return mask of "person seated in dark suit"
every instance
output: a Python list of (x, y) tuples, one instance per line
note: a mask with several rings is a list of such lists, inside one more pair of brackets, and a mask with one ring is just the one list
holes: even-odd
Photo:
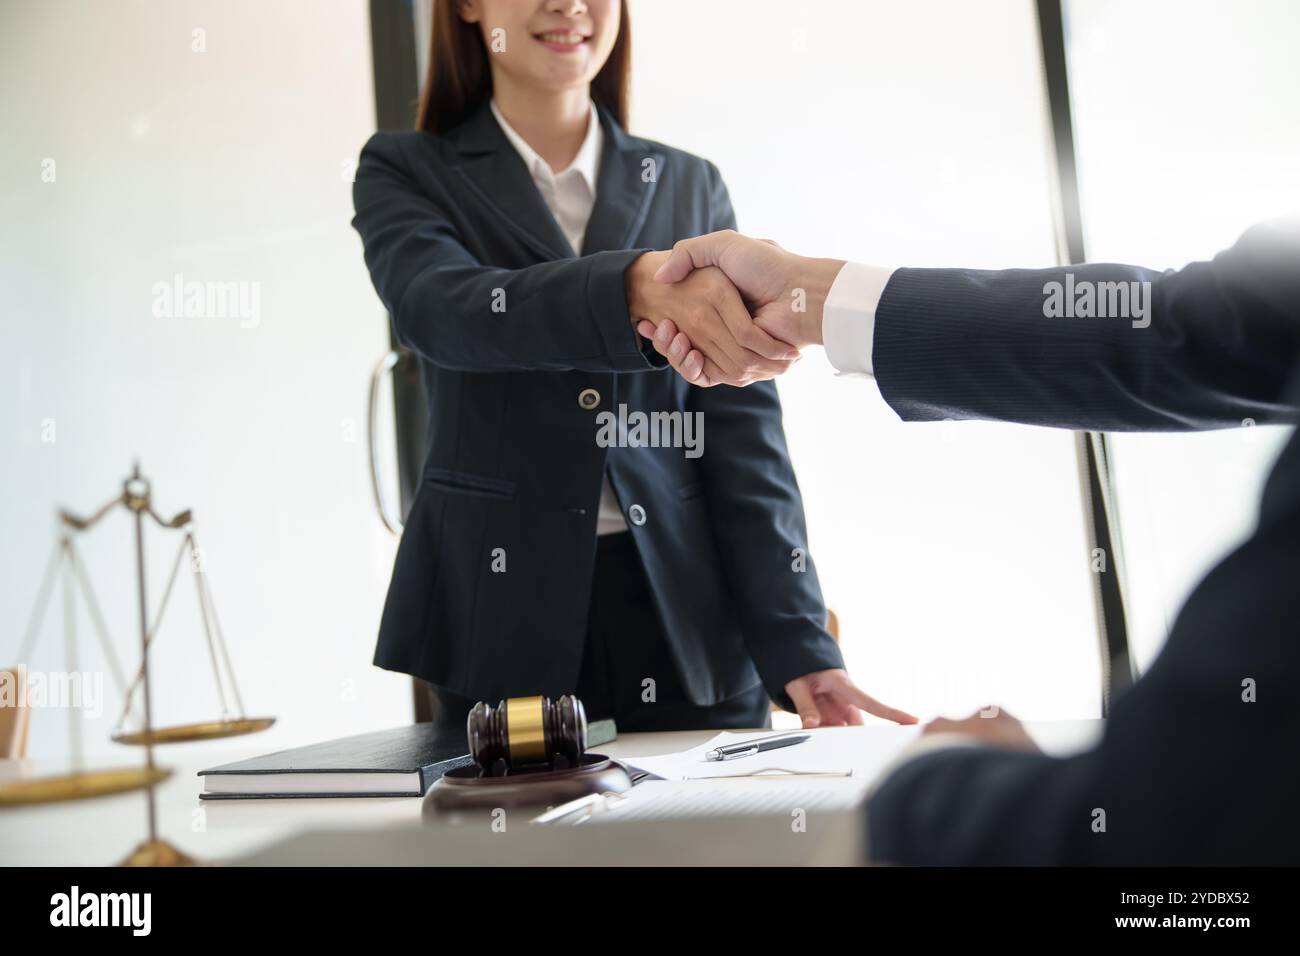
[(355, 219), (374, 286), (392, 316), (398, 340), (419, 357), (430, 411), (427, 463), (405, 526), (380, 627), (375, 664), (417, 676), (430, 685), (436, 722), (460, 727), (475, 700), (577, 693), (591, 718), (615, 717), (621, 730), (767, 726), (772, 699), (800, 714), (806, 725), (862, 722), (858, 707), (904, 722), (914, 718), (874, 701), (852, 683), (830, 634), (772, 378), (792, 362), (794, 350), (755, 330), (716, 361), (752, 389), (712, 391), (687, 385), (633, 330), (646, 313), (687, 317), (703, 310), (740, 328), (751, 324), (740, 298), (717, 270), (706, 270), (676, 288), (650, 280), (667, 253), (648, 253), (682, 238), (735, 225), (727, 190), (716, 168), (703, 159), (626, 132), (629, 29), (625, 4), (615, 1), (436, 0), (429, 71), (416, 130), (377, 133), (362, 151), (354, 188)]
[[(699, 267), (720, 266), (753, 307), (756, 324), (791, 345), (825, 344), (830, 362), (843, 372), (875, 374), (883, 397), (904, 420), (987, 419), (1076, 429), (1182, 431), (1300, 420), (1300, 221), (1284, 220), (1255, 226), (1216, 258), (1167, 273), (1108, 263), (1033, 270), (879, 269), (832, 260), (806, 259), (729, 231), (680, 243), (659, 278), (672, 283)], [(909, 864), (1300, 864), (1300, 780), (1294, 746), (1300, 732), (1300, 478), (1300, 432), (1292, 435), (1268, 477), (1254, 534), (1217, 565), (1189, 596), (1152, 668), (1115, 701), (1100, 745), (1065, 760), (1040, 754), (1014, 719), (995, 709), (962, 721), (934, 721), (916, 751), (881, 782), (868, 803), (869, 853), (873, 860)], [(669, 359), (689, 380), (714, 384), (694, 348)], [(669, 319), (639, 326), (664, 351), (681, 333)], [(1096, 294), (1117, 295), (1121, 283), (1131, 291), (1123, 314), (1098, 314)], [(1094, 296), (1091, 308), (1066, 310), (1052, 298), (1068, 288)], [(790, 309), (794, 288), (805, 291), (807, 313)]]

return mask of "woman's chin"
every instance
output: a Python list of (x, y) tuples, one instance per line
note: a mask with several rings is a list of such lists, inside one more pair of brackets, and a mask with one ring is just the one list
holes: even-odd
[(586, 69), (566, 68), (560, 69), (553, 68), (548, 70), (534, 81), (534, 85), (538, 88), (549, 92), (558, 93), (586, 86), (590, 84), (592, 77)]

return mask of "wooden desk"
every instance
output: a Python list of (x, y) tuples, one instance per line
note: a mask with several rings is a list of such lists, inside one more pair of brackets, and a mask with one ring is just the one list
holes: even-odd
[[(257, 754), (256, 738), (247, 738), (240, 748), (210, 749), (202, 745), (158, 749), (159, 763), (177, 771), (158, 790), (159, 833), (186, 852), (208, 861), (260, 864), (455, 864), (546, 863), (639, 865), (705, 863), (728, 865), (852, 864), (861, 861), (862, 814), (853, 813), (810, 818), (807, 833), (793, 833), (787, 819), (703, 820), (621, 824), (616, 827), (546, 828), (508, 823), (504, 835), (483, 826), (453, 826), (425, 821), (419, 798), (358, 798), (237, 801), (199, 801), (198, 769)], [(125, 857), (145, 835), (145, 799), (140, 793), (88, 801), (0, 811), (0, 865), (110, 865)], [(712, 731), (624, 735), (599, 750), (612, 756), (624, 757), (689, 749), (714, 735)], [(1100, 731), (1101, 721), (1038, 722), (1029, 726), (1046, 749), (1063, 752), (1088, 744)]]

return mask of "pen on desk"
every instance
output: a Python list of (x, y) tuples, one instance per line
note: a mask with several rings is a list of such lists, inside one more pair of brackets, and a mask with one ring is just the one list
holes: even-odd
[(770, 750), (798, 744), (810, 739), (811, 735), (803, 732), (803, 734), (782, 734), (721, 746), (707, 752), (705, 756), (707, 760), (719, 761), (739, 758)]

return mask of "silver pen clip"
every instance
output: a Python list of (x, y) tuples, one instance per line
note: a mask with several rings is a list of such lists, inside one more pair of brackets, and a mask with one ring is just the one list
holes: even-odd
[(735, 750), (724, 748), (716, 748), (710, 751), (706, 755), (707, 759), (715, 761), (720, 761), (734, 759), (754, 755), (760, 752), (759, 748), (756, 744), (743, 749)]

